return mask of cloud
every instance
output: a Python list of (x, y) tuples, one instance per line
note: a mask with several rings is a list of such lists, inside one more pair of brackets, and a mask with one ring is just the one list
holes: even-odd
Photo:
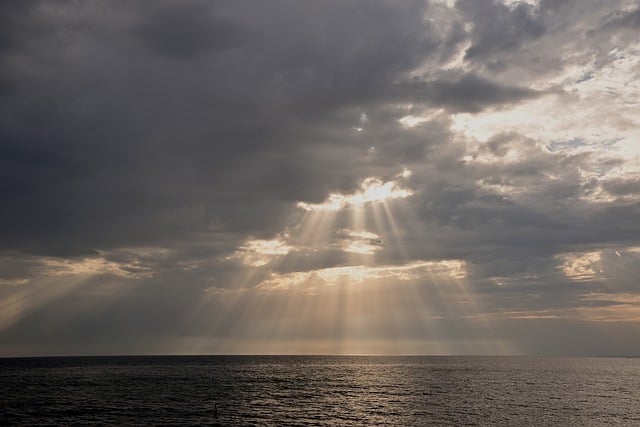
[(621, 28), (625, 29), (627, 28), (632, 29), (640, 27), (640, 8), (636, 7), (624, 10), (616, 11), (607, 16), (606, 22), (603, 26), (604, 29), (612, 29)]
[(636, 179), (629, 179), (617, 178), (603, 183), (603, 188), (610, 193), (617, 196), (636, 195), (640, 194), (640, 180)]
[(179, 59), (192, 59), (200, 54), (214, 54), (224, 50), (239, 47), (246, 43), (251, 41), (252, 36), (250, 31), (245, 30), (240, 26), (216, 16), (214, 5), (207, 2), (196, 1), (182, 3), (162, 2), (149, 11), (143, 10), (131, 26), (132, 33), (139, 37), (148, 48), (160, 54)]
[(498, 107), (542, 95), (538, 92), (527, 88), (497, 84), (483, 78), (468, 74), (455, 79), (444, 79), (429, 81), (414, 80), (401, 85), (401, 90), (408, 100), (418, 103), (423, 102), (438, 107), (444, 107), (453, 112), (471, 112), (475, 113), (489, 107)]
[[(309, 331), (318, 348), (333, 349), (341, 327), (354, 342), (371, 343), (378, 329), (388, 344), (395, 334), (416, 342), (434, 335), (442, 351), (477, 334), (490, 344), (501, 341), (491, 331), (503, 332), (506, 350), (523, 335), (501, 323), (517, 319), (551, 352), (561, 339), (541, 336), (544, 323), (588, 337), (580, 322), (601, 322), (607, 315), (621, 322), (636, 322), (638, 223), (639, 126), (638, 45), (633, 33), (638, 7), (631, 1), (333, 1), (213, 2), (191, 1), (146, 3), (8, 2), (0, 6), (0, 302), (0, 339), (14, 350), (44, 348), (34, 344), (48, 333), (46, 345), (65, 353), (94, 338), (101, 350), (120, 342), (124, 349), (164, 350), (188, 341), (191, 349), (259, 348), (267, 340), (284, 343)], [(349, 312), (355, 318), (333, 323)], [(348, 292), (348, 282), (361, 287)]]
[[(387, 90), (398, 74), (410, 69), (433, 49), (428, 28), (422, 27), (422, 2), (408, 2), (397, 8), (385, 2), (351, 2), (341, 13), (326, 2), (303, 8), (287, 1), (271, 6), (194, 2), (128, 7), (106, 2), (101, 9), (62, 3), (52, 6), (34, 1), (25, 12), (27, 22), (47, 22), (40, 27), (23, 24), (12, 33), (29, 42), (6, 60), (2, 72), (12, 84), (2, 103), (9, 112), (2, 122), (3, 194), (10, 209), (2, 210), (4, 248), (55, 254), (85, 253), (97, 247), (161, 244), (220, 223), (232, 229), (258, 233), (277, 224), (289, 206), (281, 202), (323, 197), (330, 187), (352, 185), (361, 176), (341, 177), (330, 170), (342, 170), (358, 152), (345, 156), (319, 152), (313, 145), (340, 145), (351, 136), (351, 126), (340, 128), (348, 116), (330, 117), (345, 107), (363, 105), (374, 93)], [(256, 37), (239, 41), (235, 28), (245, 28)], [(7, 22), (20, 22), (19, 9), (4, 15)], [(251, 214), (258, 206), (267, 214), (257, 217)], [(180, 37), (167, 36), (171, 31), (180, 33)], [(327, 139), (323, 132), (335, 133)], [(177, 56), (182, 60), (166, 62)], [(309, 143), (298, 144), (301, 137)]]
[(287, 255), (293, 248), (287, 244), (282, 238), (277, 239), (266, 240), (258, 239), (249, 240), (230, 256), (226, 259), (238, 259), (247, 266), (259, 267), (268, 263), (271, 259), (275, 257)]
[(525, 43), (540, 37), (545, 33), (545, 26), (537, 8), (525, 2), (515, 2), (509, 5), (493, 0), (474, 1), (470, 0), (461, 0), (456, 3), (456, 7), (471, 25), (471, 46), (465, 51), (465, 58), (472, 61), (477, 60), (485, 61), (493, 67), (501, 67), (506, 55), (511, 51), (520, 47)]
[(401, 199), (411, 196), (413, 194), (411, 190), (402, 187), (395, 181), (382, 182), (379, 178), (369, 177), (363, 180), (360, 186), (360, 191), (350, 194), (333, 193), (329, 195), (326, 201), (320, 204), (310, 204), (303, 202), (299, 202), (297, 206), (307, 211), (322, 210), (327, 210), (334, 211), (343, 209), (347, 207), (363, 205), (369, 203), (384, 202), (388, 200)]

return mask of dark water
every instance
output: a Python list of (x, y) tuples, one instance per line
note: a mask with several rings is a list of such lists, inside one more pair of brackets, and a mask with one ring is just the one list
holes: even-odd
[(640, 359), (606, 358), (448, 357), (295, 357), (214, 356), (210, 357), (100, 357), (0, 359), (0, 425), (231, 425), (338, 425), (507, 425), (511, 426), (640, 425)]

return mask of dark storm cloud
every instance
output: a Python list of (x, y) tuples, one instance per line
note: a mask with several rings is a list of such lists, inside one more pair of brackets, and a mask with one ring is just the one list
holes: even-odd
[[(307, 195), (318, 199), (335, 185), (353, 185), (356, 176), (344, 180), (330, 171), (346, 165), (350, 159), (310, 148), (317, 144), (342, 144), (352, 130), (339, 111), (347, 107), (356, 108), (390, 87), (398, 75), (417, 65), (437, 44), (421, 19), (422, 3), (410, 1), (398, 7), (386, 2), (347, 2), (339, 13), (328, 1), (302, 7), (294, 2), (262, 3), (204, 2), (164, 3), (130, 6), (107, 2), (95, 10), (70, 3), (31, 3), (25, 11), (9, 9), (3, 20), (18, 23), (16, 41), (3, 61), (2, 73), (12, 85), (8, 95), (2, 99), (3, 194), (6, 201), (1, 217), (4, 248), (64, 254), (85, 252), (100, 247), (166, 243), (218, 223), (235, 230), (257, 233), (273, 231), (288, 204)], [(257, 205), (264, 215), (253, 215)], [(297, 129), (310, 125), (301, 135)], [(40, 21), (48, 24), (34, 29)]]

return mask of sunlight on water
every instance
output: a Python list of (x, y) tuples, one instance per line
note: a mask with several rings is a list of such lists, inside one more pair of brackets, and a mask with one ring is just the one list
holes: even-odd
[(493, 357), (291, 357), (222, 356), (178, 357), (119, 357), (0, 359), (0, 391), (3, 397), (3, 419), (6, 425), (77, 425), (100, 424), (127, 425), (322, 425), (333, 426), (388, 425), (490, 425), (511, 426), (534, 425), (563, 426), (599, 425), (638, 425), (640, 421), (640, 363), (638, 359)]

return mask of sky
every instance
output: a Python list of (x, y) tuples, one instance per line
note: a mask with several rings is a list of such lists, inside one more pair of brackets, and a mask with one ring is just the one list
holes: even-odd
[(640, 355), (640, 3), (626, 0), (393, 0), (153, 1), (15, 1), (0, 4), (0, 356), (92, 354), (507, 354)]

